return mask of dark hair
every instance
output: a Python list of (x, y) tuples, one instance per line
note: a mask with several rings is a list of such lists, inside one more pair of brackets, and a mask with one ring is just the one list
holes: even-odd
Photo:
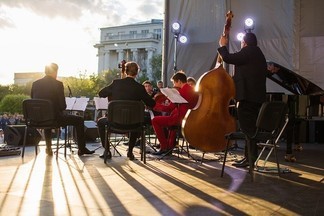
[(125, 71), (127, 75), (133, 76), (138, 74), (139, 68), (138, 64), (136, 62), (130, 61), (132, 62), (127, 62), (125, 65)]
[(152, 85), (152, 83), (148, 80), (145, 81), (141, 84), (143, 85), (147, 84)]
[(179, 81), (179, 79), (182, 83), (186, 83), (187, 82), (187, 78), (185, 74), (182, 72), (176, 72), (171, 78), (171, 80), (175, 81)]
[(246, 33), (244, 37), (243, 38), (244, 42), (249, 46), (257, 46), (257, 39), (255, 34), (253, 33)]

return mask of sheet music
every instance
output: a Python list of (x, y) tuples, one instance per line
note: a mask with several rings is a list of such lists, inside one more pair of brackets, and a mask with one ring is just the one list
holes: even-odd
[(160, 89), (163, 94), (173, 103), (187, 103), (189, 102), (185, 100), (175, 88), (162, 88)]
[(89, 98), (83, 98), (69, 97), (65, 97), (67, 106), (66, 110), (83, 111), (85, 111), (87, 105), (89, 100)]
[(76, 97), (65, 97), (66, 105), (67, 105), (66, 110), (72, 110), (74, 104), (76, 100)]
[(108, 99), (106, 98), (94, 97), (94, 99), (96, 110), (107, 110), (108, 106)]

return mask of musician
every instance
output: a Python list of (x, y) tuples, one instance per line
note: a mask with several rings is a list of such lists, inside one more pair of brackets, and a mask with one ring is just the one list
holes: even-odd
[[(236, 89), (236, 100), (238, 104), (237, 110), (240, 129), (249, 137), (253, 136), (256, 130), (256, 120), (262, 103), (266, 101), (266, 81), (267, 65), (265, 57), (261, 50), (257, 45), (257, 39), (254, 33), (246, 33), (241, 42), (241, 51), (231, 54), (230, 54), (226, 46), (228, 43), (227, 37), (221, 36), (219, 43), (220, 47), (218, 51), (224, 62), (235, 65), (235, 73), (233, 77)], [(250, 140), (251, 146), (251, 155), (253, 164), (257, 157), (257, 149), (256, 140)], [(234, 166), (241, 167), (245, 167), (249, 166), (249, 162), (247, 158), (247, 148), (245, 148), (245, 157), (243, 160), (233, 164)]]
[(153, 89), (153, 86), (151, 82), (148, 80), (144, 81), (142, 84), (144, 87), (147, 93), (153, 98), (154, 98), (154, 97), (157, 92), (156, 93)]
[(163, 82), (164, 81), (160, 80), (158, 81), (157, 82), (157, 88), (154, 88), (154, 92), (157, 93), (159, 93), (161, 88), (163, 88)]
[(195, 88), (196, 84), (196, 82), (195, 78), (191, 77), (187, 77), (187, 82), (191, 87)]
[[(44, 99), (50, 100), (52, 102), (57, 118), (57, 120), (60, 126), (73, 125), (76, 129), (77, 140), (78, 146), (78, 155), (89, 154), (95, 153), (86, 148), (84, 129), (84, 119), (80, 116), (73, 115), (67, 114), (63, 112), (66, 108), (66, 102), (65, 100), (63, 83), (57, 80), (58, 65), (54, 63), (45, 66), (45, 76), (37, 81), (33, 82), (31, 90), (31, 98)], [(44, 130), (46, 145), (46, 154), (51, 156), (53, 153), (51, 147), (52, 134), (51, 129), (46, 129)]]
[(126, 77), (125, 68), (126, 60), (122, 60), (118, 65), (118, 68), (121, 69), (121, 78), (125, 78)]
[[(147, 107), (155, 107), (155, 102), (152, 97), (148, 95), (143, 85), (135, 81), (135, 79), (139, 71), (139, 65), (135, 62), (126, 62), (125, 67), (126, 78), (113, 80), (113, 82), (99, 91), (99, 97), (108, 97), (112, 100), (126, 100), (143, 101)], [(98, 125), (99, 133), (103, 147), (104, 147), (105, 133), (105, 125), (107, 125), (109, 120), (105, 117), (103, 117), (98, 120), (97, 125)], [(129, 141), (129, 146), (127, 156), (130, 160), (134, 160), (133, 149), (135, 145), (136, 140), (139, 134), (135, 132), (130, 134)], [(111, 159), (111, 153), (112, 152), (108, 151), (108, 158)], [(100, 159), (104, 157), (103, 155), (100, 155)]]
[(192, 87), (187, 84), (187, 79), (186, 75), (182, 72), (177, 72), (172, 76), (171, 81), (173, 82), (173, 86), (178, 89), (181, 96), (188, 101), (188, 103), (180, 104), (175, 104), (171, 103), (167, 104), (157, 103), (153, 110), (161, 112), (167, 112), (171, 115), (163, 116), (155, 116), (152, 120), (152, 124), (156, 135), (159, 141), (160, 145), (160, 150), (157, 152), (151, 153), (155, 155), (160, 155), (164, 154), (168, 152), (174, 148), (176, 135), (176, 130), (169, 131), (168, 136), (165, 132), (165, 128), (166, 129), (172, 126), (176, 126), (180, 125), (188, 109), (192, 109), (196, 104), (198, 99), (198, 95), (197, 95)]

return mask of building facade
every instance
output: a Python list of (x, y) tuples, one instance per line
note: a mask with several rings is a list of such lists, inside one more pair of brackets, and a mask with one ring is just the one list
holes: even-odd
[(93, 46), (98, 49), (98, 74), (104, 73), (105, 71), (118, 68), (118, 64), (123, 60), (130, 61), (136, 61), (139, 65), (142, 71), (146, 70), (148, 78), (152, 78), (151, 60), (154, 55), (158, 55), (162, 53), (162, 37), (163, 21), (158, 19), (152, 19), (151, 21), (127, 25), (102, 28), (100, 30), (100, 43)]
[(23, 72), (21, 73), (14, 73), (14, 84), (17, 85), (21, 86), (25, 85), (30, 82), (32, 82), (43, 77), (44, 76), (44, 72)]

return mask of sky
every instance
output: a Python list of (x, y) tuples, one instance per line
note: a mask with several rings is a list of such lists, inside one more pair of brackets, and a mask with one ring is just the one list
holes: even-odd
[(46, 64), (53, 62), (59, 64), (59, 76), (74, 76), (79, 77), (80, 74), (84, 74), (89, 75), (97, 73), (98, 66), (97, 49), (93, 46), (99, 42), (100, 38), (100, 28), (129, 24), (145, 21), (152, 19), (163, 19), (163, 6), (164, 0), (0, 0), (0, 85), (14, 84), (14, 72), (43, 72)]

